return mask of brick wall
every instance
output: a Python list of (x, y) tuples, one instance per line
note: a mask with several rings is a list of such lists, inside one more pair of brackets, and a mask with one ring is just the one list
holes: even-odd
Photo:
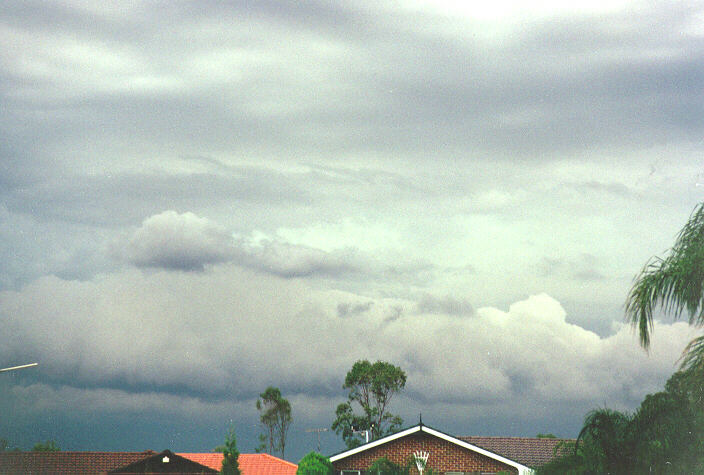
[[(511, 473), (518, 473), (515, 468), (447, 441), (423, 432), (418, 432), (356, 454), (337, 461), (333, 463), (336, 471), (345, 470), (367, 470), (373, 462), (379, 458), (384, 457), (401, 466), (405, 466), (414, 452), (420, 450), (429, 452), (427, 467), (440, 472), (452, 471), (469, 472), (498, 472), (506, 469)], [(418, 473), (414, 468), (413, 473)]]

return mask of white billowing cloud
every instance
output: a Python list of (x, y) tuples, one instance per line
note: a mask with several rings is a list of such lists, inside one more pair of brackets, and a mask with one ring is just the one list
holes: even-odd
[(201, 218), (190, 212), (180, 214), (172, 210), (168, 210), (144, 220), (141, 227), (135, 231), (117, 251), (129, 262), (139, 267), (150, 267), (189, 271), (203, 270), (205, 265), (228, 261), (233, 253), (233, 237), (222, 227), (205, 218)]
[[(388, 360), (407, 370), (409, 399), (419, 405), (440, 403), (466, 405), (493, 403), (497, 411), (506, 410), (519, 399), (530, 405), (570, 401), (628, 406), (661, 386), (693, 332), (685, 323), (656, 324), (651, 356), (640, 349), (629, 327), (621, 326), (607, 338), (566, 322), (563, 306), (546, 294), (532, 296), (510, 306), (507, 311), (484, 306), (471, 315), (417, 313), (416, 302), (313, 289), (301, 279), (286, 279), (224, 263), (205, 273), (141, 272), (130, 269), (83, 282), (44, 277), (20, 290), (0, 292), (0, 323), (14, 338), (0, 344), (0, 359), (7, 361), (22, 357), (40, 361), (43, 376), (62, 385), (120, 388), (126, 391), (161, 390), (170, 393), (177, 387), (213, 398), (249, 399), (267, 385), (278, 385), (288, 394), (314, 397), (342, 395), (341, 381), (355, 359)], [(357, 311), (340, 316), (340, 305), (358, 306)]]
[(241, 265), (286, 278), (301, 277), (307, 277), (315, 275), (335, 276), (345, 273), (361, 271), (362, 264), (353, 249), (346, 249), (329, 252), (303, 245), (292, 244), (278, 239), (268, 239), (238, 241), (238, 250), (235, 261)]
[(159, 268), (169, 270), (202, 271), (209, 265), (233, 261), (239, 265), (285, 278), (308, 277), (315, 275), (335, 276), (345, 273), (361, 271), (362, 264), (353, 249), (334, 250), (329, 252), (303, 245), (292, 244), (282, 240), (256, 235), (250, 238), (235, 238), (223, 226), (189, 212), (180, 214), (171, 209), (145, 219), (140, 228), (112, 245), (113, 254), (140, 268)]
[[(122, 236), (109, 245), (112, 255), (137, 267), (178, 271), (203, 271), (208, 267), (224, 262), (285, 279), (305, 278), (350, 279), (365, 282), (369, 277), (397, 282), (421, 282), (433, 279), (434, 267), (426, 262), (410, 259), (403, 262), (373, 255), (367, 251), (363, 252), (352, 246), (324, 249), (314, 246), (289, 240), (286, 236), (270, 235), (257, 231), (248, 236), (234, 235), (219, 224), (190, 212), (180, 213), (170, 210), (146, 218), (140, 227), (130, 234)], [(452, 305), (448, 300), (441, 305)], [(456, 302), (461, 306), (467, 303)]]
[[(389, 355), (400, 361), (407, 360), (412, 374), (408, 380), (423, 382), (420, 386), (412, 385), (426, 397), (447, 402), (496, 399), (508, 401), (520, 395), (531, 400), (572, 401), (593, 401), (600, 405), (604, 400), (625, 401), (656, 389), (662, 377), (674, 371), (673, 362), (692, 333), (686, 324), (658, 325), (655, 332), (666, 344), (653, 351), (650, 360), (638, 346), (628, 327), (620, 327), (614, 335), (603, 338), (592, 332), (566, 322), (565, 312), (559, 303), (543, 293), (512, 305), (507, 312), (489, 307), (477, 309), (475, 317), (459, 319), (446, 315), (421, 318), (404, 317), (393, 322), (386, 331), (386, 343), (397, 350)], [(620, 374), (620, 378), (613, 378), (614, 373)]]

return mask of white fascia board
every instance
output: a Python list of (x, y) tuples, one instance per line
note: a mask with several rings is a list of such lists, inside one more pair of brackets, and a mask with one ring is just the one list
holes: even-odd
[(423, 425), (418, 425), (408, 429), (360, 446), (330, 457), (330, 461), (333, 462), (367, 450), (417, 432), (425, 432), (454, 444), (481, 454), (498, 461), (504, 463), (517, 469), (519, 475), (530, 475), (535, 471), (528, 467), (494, 453), (482, 448), (466, 442), (462, 440)]
[(481, 454), (498, 461), (513, 467), (517, 469), (520, 475), (533, 473), (533, 469), (482, 448), (466, 442), (462, 440), (448, 435), (425, 426), (424, 426), (423, 431), (457, 445)]
[(333, 462), (367, 450), (372, 448), (414, 433), (421, 431), (421, 426), (419, 425), (402, 431), (360, 446), (330, 457), (330, 461)]

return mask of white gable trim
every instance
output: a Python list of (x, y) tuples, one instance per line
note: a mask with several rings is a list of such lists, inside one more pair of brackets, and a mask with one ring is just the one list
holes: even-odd
[(372, 448), (414, 433), (420, 431), (421, 426), (419, 425), (405, 430), (382, 438), (355, 448), (330, 457), (330, 461), (333, 462), (367, 450)]
[(535, 473), (532, 469), (516, 462), (482, 448), (423, 425), (418, 425), (405, 430), (385, 437), (330, 457), (330, 461), (334, 462), (403, 437), (419, 432), (424, 432), (464, 448), (478, 453), (517, 469), (519, 475), (527, 475)]
[(528, 467), (482, 448), (435, 430), (428, 427), (423, 427), (422, 431), (467, 449), (481, 454), (515, 468), (518, 470), (519, 475), (528, 474), (532, 474), (533, 470)]

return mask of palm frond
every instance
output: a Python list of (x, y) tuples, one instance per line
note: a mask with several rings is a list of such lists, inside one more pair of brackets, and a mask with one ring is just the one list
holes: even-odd
[(631, 428), (634, 415), (606, 408), (590, 411), (585, 418), (584, 425), (578, 436), (575, 446), (575, 455), (578, 455), (578, 448), (581, 441), (594, 445), (599, 448), (598, 452), (604, 472), (613, 473), (625, 473), (620, 467), (627, 466), (633, 444), (633, 432)]
[(653, 307), (661, 298), (666, 289), (663, 289), (664, 283), (664, 273), (662, 269), (664, 262), (658, 258), (654, 258), (645, 265), (636, 279), (627, 299), (626, 306), (626, 314), (632, 325), (638, 328), (641, 343), (643, 347), (648, 348), (650, 343), (650, 333), (653, 328)]
[(650, 343), (650, 335), (653, 329), (653, 309), (660, 308), (678, 320), (686, 311), (690, 325), (704, 325), (704, 202), (695, 207), (686, 224), (678, 234), (675, 243), (666, 258), (652, 257), (636, 277), (627, 298), (625, 307), (626, 317), (633, 327), (638, 329), (641, 345), (648, 350)]
[(694, 339), (687, 344), (680, 359), (681, 369), (685, 371), (697, 371), (701, 373), (704, 372), (704, 335)]

